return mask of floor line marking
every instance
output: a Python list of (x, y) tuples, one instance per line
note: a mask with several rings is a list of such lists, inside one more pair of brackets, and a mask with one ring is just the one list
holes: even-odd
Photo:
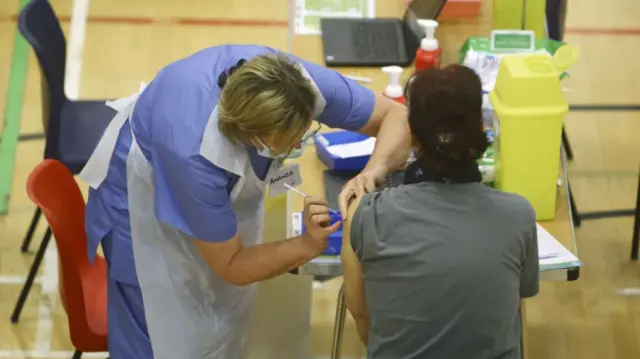
[(287, 0), (287, 52), (293, 53), (293, 29), (296, 25), (295, 20), (296, 22), (296, 5), (295, 0)]
[(640, 296), (640, 287), (631, 287), (629, 288), (623, 288), (617, 291), (617, 294), (625, 296)]
[(295, 0), (288, 0), (287, 12), (288, 17), (287, 24), (287, 50), (289, 53), (293, 53), (293, 41), (295, 22)]
[(171, 21), (181, 25), (211, 26), (254, 26), (267, 27), (284, 27), (288, 26), (288, 22), (284, 20), (269, 20), (235, 19), (208, 19), (204, 18), (200, 19), (192, 18), (177, 18)]
[[(289, 26), (289, 20), (273, 19), (253, 19), (211, 18), (177, 17), (156, 18), (152, 17), (118, 16), (97, 16), (88, 16), (87, 23), (144, 25), (159, 23), (172, 23), (189, 26), (239, 26), (262, 27), (285, 27)], [(575, 27), (564, 30), (568, 34), (582, 34), (599, 35), (622, 36), (640, 36), (640, 28), (631, 27), (617, 28), (586, 28)], [(12, 21), (16, 21), (17, 15), (0, 17), (0, 21), (5, 22)], [(71, 22), (71, 16), (64, 15), (59, 15), (59, 22)]]
[(74, 0), (72, 18), (70, 25), (66, 64), (65, 81), (65, 90), (67, 97), (73, 100), (78, 99), (80, 91), (81, 76), (82, 72), (83, 55), (88, 17), (89, 7), (89, 0)]
[(565, 33), (569, 34), (588, 35), (599, 35), (622, 36), (640, 36), (640, 28), (566, 28)]
[(58, 269), (57, 252), (53, 240), (46, 250), (43, 261), (43, 275), (41, 285), (41, 293), (38, 308), (35, 342), (35, 350), (39, 352), (48, 352), (51, 350), (53, 329), (53, 314), (55, 314), (58, 291)]
[[(4, 276), (0, 276), (0, 285), (22, 285), (25, 283), (27, 276), (17, 276), (19, 275), (14, 276), (2, 275)], [(33, 284), (41, 284), (42, 282), (42, 277), (36, 277)]]
[[(141, 25), (147, 25), (159, 23), (169, 23), (188, 26), (229, 26), (270, 27), (284, 27), (288, 26), (288, 20), (270, 19), (244, 19), (222, 18), (206, 18), (184, 17), (141, 17), (119, 16), (88, 16), (87, 21), (88, 23)], [(58, 15), (59, 22), (66, 23), (72, 21), (72, 16), (62, 15)], [(6, 17), (0, 17), (0, 21), (16, 21), (17, 15)]]
[[(18, 143), (23, 104), (28, 63), (29, 46), (27, 42), (21, 35), (16, 26), (15, 31), (12, 57), (3, 118), (3, 126), (0, 132), (0, 215), (4, 215), (8, 213), (10, 196), (12, 188), (16, 157), (16, 151)], [(28, 0), (19, 0), (19, 8), (22, 9), (28, 2)]]
[[(0, 351), (0, 358), (5, 358), (22, 359), (26, 358), (33, 359), (55, 359), (62, 358), (67, 359), (71, 358), (74, 353), (73, 351), (36, 351), (21, 351), (17, 350), (9, 351)], [(105, 352), (103, 353), (83, 353), (81, 358), (99, 358), (103, 359), (108, 357), (109, 353)]]

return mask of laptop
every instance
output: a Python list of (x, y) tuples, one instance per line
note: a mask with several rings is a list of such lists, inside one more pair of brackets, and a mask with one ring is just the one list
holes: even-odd
[(325, 66), (331, 67), (342, 66), (357, 67), (380, 66), (389, 66), (393, 65), (405, 67), (412, 63), (421, 40), (425, 36), (425, 32), (417, 23), (417, 19), (437, 19), (447, 0), (414, 0), (405, 12), (403, 19), (380, 18), (370, 19), (338, 18), (321, 18), (321, 27)]

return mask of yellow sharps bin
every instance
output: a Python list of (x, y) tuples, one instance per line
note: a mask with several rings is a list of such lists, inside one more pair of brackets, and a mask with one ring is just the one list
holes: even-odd
[(526, 198), (534, 206), (537, 221), (554, 219), (556, 207), (557, 186), (560, 164), (561, 136), (563, 120), (568, 111), (568, 105), (564, 97), (560, 82), (560, 74), (574, 63), (577, 53), (576, 49), (566, 45), (559, 49), (553, 59), (546, 54), (541, 53), (505, 55), (501, 61), (494, 90), (489, 95), (495, 114), (494, 122), (495, 144), (495, 183), (497, 188), (506, 192), (516, 193)]

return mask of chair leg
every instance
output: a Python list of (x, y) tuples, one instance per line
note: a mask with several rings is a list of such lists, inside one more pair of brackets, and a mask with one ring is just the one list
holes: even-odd
[(74, 355), (73, 353), (72, 359), (81, 359), (83, 352), (78, 350), (75, 350)]
[(564, 127), (563, 125), (562, 134), (562, 141), (567, 157), (568, 160), (573, 160), (573, 152), (567, 135)]
[(634, 220), (634, 226), (632, 238), (631, 255), (631, 260), (637, 260), (638, 258), (640, 247), (640, 176), (638, 180), (637, 201), (636, 202)]
[(41, 216), (41, 211), (39, 207), (37, 207), (32, 218), (32, 220), (30, 224), (27, 232), (24, 238), (21, 247), (21, 251), (26, 254), (29, 250), (29, 246), (31, 242), (34, 233), (37, 227), (37, 225)]
[(40, 266), (52, 235), (50, 227), (48, 227), (46, 232), (43, 238), (37, 253), (36, 254), (29, 273), (20, 294), (11, 317), (11, 322), (15, 324), (19, 321), (20, 315), (29, 293), (37, 274), (38, 270)]
[(341, 359), (341, 354), (343, 334), (346, 316), (346, 306), (344, 290), (344, 286), (342, 286), (339, 292), (335, 318), (334, 324), (334, 328), (332, 346), (330, 359)]

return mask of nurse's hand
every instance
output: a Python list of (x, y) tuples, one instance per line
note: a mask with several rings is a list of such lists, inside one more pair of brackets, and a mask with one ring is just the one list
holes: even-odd
[(343, 220), (347, 218), (348, 207), (352, 200), (367, 193), (375, 191), (375, 189), (384, 184), (388, 175), (388, 169), (382, 166), (372, 167), (373, 168), (363, 170), (360, 174), (350, 180), (343, 188), (339, 196), (339, 207)]
[(305, 243), (310, 246), (310, 250), (314, 251), (314, 255), (318, 255), (324, 251), (328, 245), (328, 236), (332, 233), (336, 232), (340, 227), (341, 221), (331, 224), (330, 225), (331, 219), (327, 202), (318, 198), (310, 197), (305, 197), (304, 202), (304, 219), (305, 235), (309, 241), (305, 241)]

